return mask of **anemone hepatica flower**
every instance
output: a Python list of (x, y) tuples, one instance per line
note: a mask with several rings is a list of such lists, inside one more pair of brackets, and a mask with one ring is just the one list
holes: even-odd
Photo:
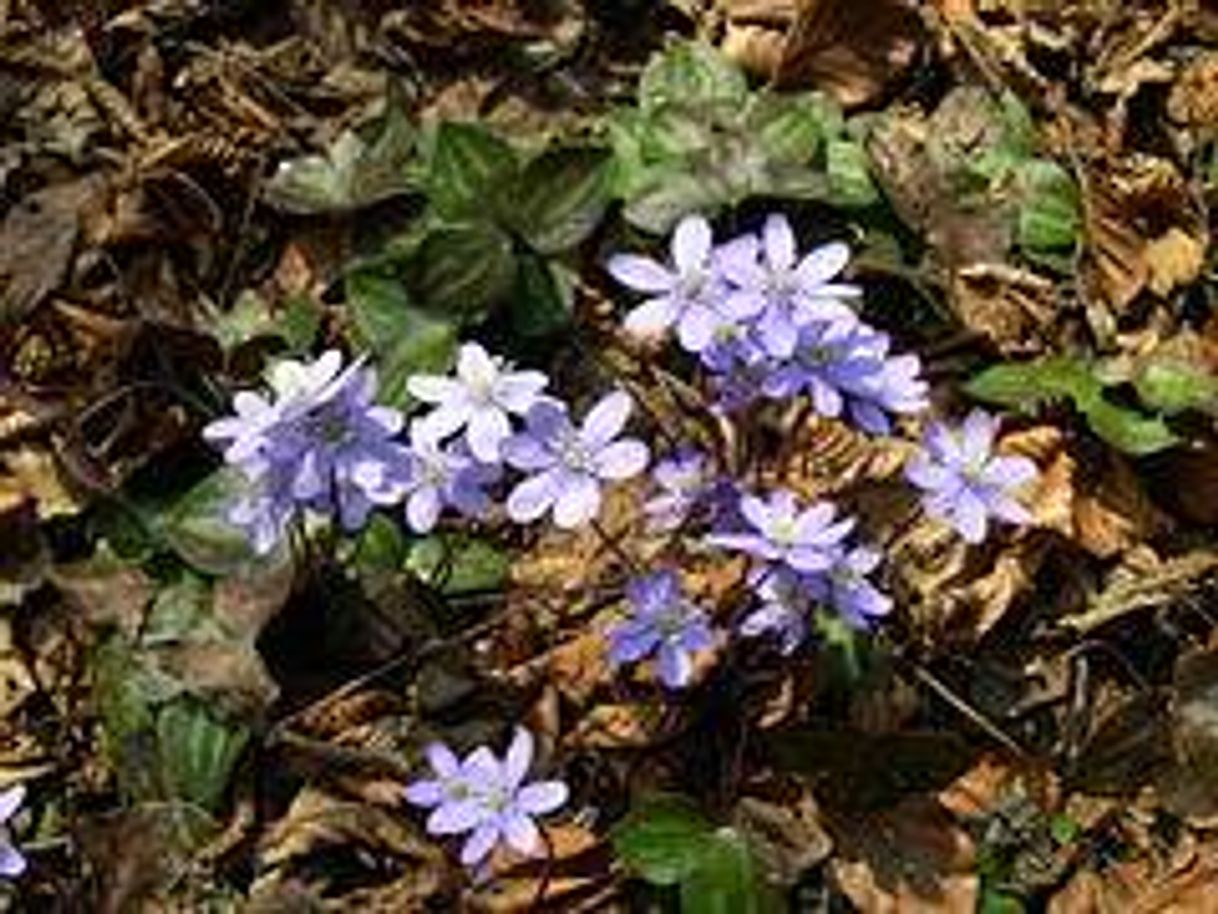
[(631, 401), (625, 393), (618, 391), (605, 395), (588, 413), (580, 427), (573, 426), (562, 403), (546, 399), (540, 400), (526, 416), (526, 430), (510, 438), (504, 445), (504, 458), (511, 465), (531, 475), (514, 487), (507, 500), (507, 513), (518, 523), (532, 522), (551, 510), (555, 524), (566, 529), (578, 527), (597, 515), (601, 501), (601, 483), (633, 477), (644, 470), (649, 458), (648, 448), (633, 437), (617, 440), (631, 412)]
[(643, 507), (652, 529), (663, 531), (673, 530), (680, 526), (704, 496), (711, 478), (710, 460), (705, 453), (686, 445), (655, 464), (650, 477), (662, 491), (644, 503)]
[(633, 579), (627, 586), (627, 597), (631, 610), (631, 617), (609, 631), (609, 658), (613, 664), (631, 663), (655, 654), (657, 671), (662, 683), (671, 688), (681, 688), (687, 685), (693, 670), (692, 654), (713, 647), (714, 639), (705, 614), (685, 598), (678, 575), (669, 569)]
[(27, 865), (25, 857), (16, 848), (8, 823), (25, 800), (25, 786), (17, 784), (0, 793), (0, 877), (13, 878), (20, 876), (25, 870)]
[(764, 381), (764, 391), (769, 397), (782, 398), (807, 392), (818, 415), (835, 418), (846, 412), (863, 430), (884, 435), (892, 429), (887, 413), (909, 414), (921, 411), (927, 407), (927, 385), (920, 378), (920, 361), (913, 355), (889, 357), (889, 337), (858, 321), (844, 321), (811, 324), (800, 331), (799, 343), (791, 359), (778, 363)]
[(342, 524), (351, 530), (363, 524), (372, 506), (392, 504), (401, 498), (401, 490), (395, 481), (395, 469), (403, 457), (403, 448), (393, 440), (404, 422), (399, 411), (375, 404), (376, 379), (373, 371), (356, 363), (343, 370), (341, 356), (332, 350), (311, 363), (281, 361), (269, 374), (274, 400), (247, 392), (235, 397), (236, 415), (213, 422), (203, 431), (206, 439), (224, 447), (225, 459), (244, 473), (253, 491), (230, 509), (229, 519), (248, 530), (258, 551), (269, 551), (296, 509), (305, 507), (324, 512), (338, 512)]
[(928, 513), (949, 523), (970, 543), (981, 543), (985, 538), (989, 517), (1016, 524), (1027, 523), (1031, 518), (1029, 512), (1012, 496), (1014, 491), (1034, 480), (1038, 474), (1035, 464), (1027, 458), (995, 455), (994, 448), (999, 420), (975, 408), (957, 430), (941, 422), (932, 423), (925, 436), (922, 449), (906, 467), (906, 477), (923, 491), (922, 502)]
[(707, 540), (714, 545), (748, 553), (763, 560), (783, 563), (798, 572), (824, 571), (833, 565), (841, 551), (841, 542), (854, 526), (852, 518), (834, 522), (835, 507), (829, 502), (819, 502), (801, 510), (795, 495), (787, 490), (780, 489), (772, 493), (768, 501), (754, 495), (742, 495), (739, 504), (740, 513), (751, 531), (712, 534)]
[(407, 388), (413, 396), (436, 407), (423, 421), (426, 432), (436, 439), (443, 439), (465, 428), (465, 438), (474, 456), (484, 463), (494, 463), (500, 459), (500, 446), (512, 432), (509, 415), (523, 416), (533, 405), (549, 380), (540, 371), (509, 371), (501, 359), (491, 357), (481, 345), (471, 342), (462, 345), (458, 354), (455, 378), (432, 375), (415, 375), (408, 379)]
[(732, 296), (741, 312), (759, 314), (756, 325), (762, 342), (768, 352), (778, 358), (787, 358), (795, 351), (800, 328), (816, 321), (851, 320), (855, 315), (843, 300), (860, 296), (861, 290), (855, 285), (829, 281), (840, 273), (849, 261), (849, 248), (840, 242), (817, 247), (801, 258), (797, 252), (795, 236), (786, 217), (780, 214), (771, 214), (763, 225), (759, 259), (743, 245), (724, 251), (721, 257), (721, 267), (725, 276), (735, 287)]
[(624, 325), (628, 332), (642, 336), (657, 336), (675, 325), (681, 345), (691, 352), (699, 352), (709, 344), (719, 330), (750, 314), (748, 301), (742, 307), (729, 301), (726, 286), (720, 274), (710, 225), (703, 217), (694, 215), (683, 218), (674, 231), (671, 243), (672, 266), (668, 267), (646, 257), (632, 254), (617, 254), (607, 262), (607, 269), (620, 284), (650, 297), (627, 314)]
[(739, 626), (740, 633), (747, 637), (755, 637), (774, 632), (780, 637), (780, 649), (783, 654), (791, 654), (807, 637), (810, 617), (815, 610), (814, 591), (807, 576), (798, 574), (783, 566), (764, 566), (753, 570), (749, 579), (760, 599), (760, 605), (746, 616)]
[(407, 522), (411, 529), (418, 533), (426, 533), (433, 529), (443, 509), (448, 505), (466, 516), (477, 517), (489, 510), (490, 500), (483, 488), (496, 481), (501, 474), (498, 465), (479, 462), (462, 444), (441, 445), (432, 435), (425, 422), (418, 420), (410, 425), (410, 445), (399, 468), (400, 480), (403, 487)]
[(567, 801), (568, 787), (559, 780), (524, 783), (533, 759), (534, 739), (526, 729), (518, 728), (502, 762), (488, 748), (480, 747), (462, 761), (443, 745), (435, 744), (426, 751), (436, 777), (415, 782), (408, 786), (405, 797), (413, 804), (433, 809), (425, 825), (429, 833), (434, 835), (469, 834), (461, 853), (461, 862), (467, 865), (479, 864), (501, 840), (523, 855), (535, 855), (541, 848), (540, 832), (533, 818), (555, 811)]
[(820, 602), (832, 607), (848, 622), (856, 628), (867, 628), (873, 620), (888, 615), (892, 607), (892, 599), (873, 585), (867, 578), (879, 565), (882, 557), (878, 551), (860, 546), (843, 553), (830, 569), (822, 574), (811, 576), (809, 583), (813, 597)]

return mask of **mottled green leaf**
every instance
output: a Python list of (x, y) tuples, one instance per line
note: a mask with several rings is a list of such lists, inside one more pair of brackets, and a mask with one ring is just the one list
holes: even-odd
[(1134, 382), (1140, 398), (1144, 405), (1172, 416), (1190, 410), (1212, 413), (1218, 411), (1218, 379), (1207, 371), (1186, 361), (1172, 358), (1152, 358), (1135, 377)]
[(610, 152), (605, 148), (585, 146), (553, 148), (534, 158), (523, 171), (513, 197), (513, 205), (509, 214), (512, 225), (534, 249), (549, 255), (578, 245), (596, 228), (610, 199), (612, 173)]
[(674, 172), (658, 178), (651, 187), (628, 202), (624, 210), (624, 215), (628, 222), (641, 229), (656, 234), (666, 234), (685, 215), (700, 212), (710, 215), (729, 199), (725, 187), (715, 185), (707, 174), (697, 175), (681, 172)]
[(532, 255), (527, 255), (519, 259), (519, 268), (510, 303), (510, 321), (513, 330), (526, 338), (545, 337), (567, 328), (571, 324), (574, 296), (573, 280), (560, 265)]
[(870, 205), (878, 200), (878, 194), (870, 175), (868, 157), (861, 144), (852, 140), (835, 139), (828, 143), (826, 149), (826, 169), (829, 181), (831, 200), (841, 206), (850, 207), (861, 207)]
[(715, 48), (703, 42), (685, 41), (676, 43), (652, 58), (642, 74), (639, 87), (639, 104), (647, 112), (671, 105), (696, 108), (743, 105), (748, 97), (748, 83), (742, 71)]
[(831, 102), (821, 95), (812, 93), (792, 94), (767, 93), (756, 95), (748, 111), (746, 131), (758, 147), (770, 160), (794, 163), (807, 163), (817, 155), (828, 138), (837, 136), (842, 126), (841, 114)]
[(1034, 159), (1023, 163), (1016, 171), (1016, 181), (1019, 186), (1021, 200), (1018, 212), (1017, 236), (1020, 246), (1032, 252), (1051, 251), (1073, 248), (1078, 238), (1081, 226), (1081, 212), (1078, 189), (1067, 171), (1053, 161)]
[(421, 306), (429, 311), (476, 320), (481, 319), (489, 309), (509, 292), (515, 277), (516, 265), (511, 238), (490, 222), (471, 222), (433, 227), (425, 236), (419, 249), (413, 285)]
[(206, 705), (192, 698), (181, 697), (162, 708), (157, 717), (156, 730), (158, 748), (165, 788), (170, 797), (186, 801), (212, 812), (217, 810), (236, 762), (249, 739), (249, 731), (245, 726), (216, 719)]
[(488, 541), (452, 535), (437, 534), (417, 540), (411, 544), (405, 566), (422, 580), (446, 595), (494, 591), (500, 589), (506, 581), (511, 559), (504, 551)]
[(1125, 453), (1141, 456), (1167, 449), (1179, 443), (1179, 439), (1167, 426), (1161, 418), (1148, 418), (1133, 410), (1118, 406), (1105, 400), (1101, 397), (1089, 403), (1079, 405), (1093, 431), (1102, 439)]
[(473, 123), (445, 122), (438, 127), (431, 154), (427, 191), (430, 204), (441, 217), (448, 219), (485, 218), (495, 215), (502, 193), (515, 181), (518, 165), (515, 153), (508, 143), (483, 126)]
[(698, 863), (681, 883), (680, 893), (682, 914), (777, 914), (785, 909), (781, 898), (775, 889), (765, 883), (754, 856), (743, 837), (733, 829), (724, 827), (714, 831), (704, 839), (698, 858)]
[(168, 508), (163, 517), (158, 519), (159, 532), (164, 540), (182, 559), (195, 568), (206, 573), (222, 575), (257, 561), (245, 533), (226, 519), (227, 511), (234, 501), (248, 490), (249, 483), (240, 471), (231, 467), (223, 467), (203, 480)]

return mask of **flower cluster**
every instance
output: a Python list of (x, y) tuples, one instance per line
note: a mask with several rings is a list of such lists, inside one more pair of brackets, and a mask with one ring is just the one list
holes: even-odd
[(848, 548), (846, 541), (854, 526), (853, 519), (836, 519), (834, 505), (823, 501), (802, 508), (794, 494), (781, 488), (771, 494), (768, 500), (748, 494), (741, 496), (739, 508), (744, 522), (738, 532), (712, 534), (707, 540), (713, 545), (747, 554), (760, 561), (749, 578), (760, 600), (760, 606), (747, 616), (740, 627), (743, 634), (753, 636), (772, 631), (780, 634), (783, 653), (790, 653), (805, 639), (811, 614), (817, 606), (831, 607), (853, 625), (863, 628), (890, 611), (892, 602), (867, 579), (880, 563), (880, 553), (865, 547)]
[(825, 244), (800, 257), (792, 228), (784, 216), (774, 213), (765, 222), (760, 235), (745, 235), (715, 246), (709, 224), (698, 215), (684, 218), (672, 236), (671, 266), (635, 254), (618, 254), (606, 266), (619, 283), (649, 297), (625, 316), (626, 330), (639, 336), (657, 336), (674, 327), (681, 347), (700, 358), (723, 408), (736, 409), (760, 397), (779, 400), (806, 394), (817, 414), (829, 417), (848, 416), (866, 431), (885, 434), (891, 430), (890, 415), (921, 412), (927, 405), (927, 386), (920, 378), (920, 363), (915, 355), (891, 356), (889, 337), (864, 323), (848, 303), (862, 294), (857, 286), (837, 280), (849, 259), (849, 249), (841, 243)]
[[(579, 427), (573, 426), (564, 403), (541, 393), (549, 381), (540, 371), (513, 371), (474, 342), (461, 346), (454, 376), (417, 375), (408, 379), (409, 392), (434, 409), (410, 423), (405, 444), (397, 439), (406, 422), (399, 410), (375, 404), (376, 375), (358, 362), (344, 369), (340, 354), (331, 350), (312, 363), (282, 361), (270, 372), (270, 398), (246, 390), (234, 398), (235, 415), (214, 421), (204, 429), (205, 439), (222, 448), (227, 462), (240, 470), (249, 484), (228, 510), (229, 520), (246, 531), (256, 552), (265, 553), (281, 540), (288, 524), (303, 510), (338, 515), (346, 529), (361, 528), (373, 508), (404, 504), (406, 524), (418, 534), (431, 531), (446, 508), (471, 517), (483, 517), (492, 504), (487, 488), (500, 481), (506, 465), (529, 474), (507, 496), (507, 512), (516, 522), (529, 522), (551, 510), (557, 525), (572, 529), (585, 523), (599, 511), (602, 482), (629, 478), (646, 468), (650, 452), (640, 441), (620, 437), (632, 407), (626, 394), (614, 391), (595, 404)], [(514, 429), (512, 418), (523, 419), (524, 429)]]
[(25, 786), (18, 784), (0, 792), (0, 877), (13, 878), (20, 876), (25, 871), (27, 864), (26, 859), (15, 846), (8, 823), (20, 808), (25, 798)]
[(411, 804), (431, 809), (425, 826), (429, 834), (441, 836), (469, 833), (461, 852), (461, 862), (467, 865), (479, 864), (502, 841), (522, 855), (537, 855), (541, 845), (540, 833), (533, 818), (555, 811), (567, 801), (568, 788), (562, 781), (552, 780), (526, 784), (525, 779), (532, 762), (535, 743), (530, 733), (518, 727), (503, 759), (499, 760), (487, 746), (479, 747), (460, 760), (448, 747), (438, 743), (430, 745), (425, 752), (435, 777), (416, 781), (406, 788), (406, 798)]

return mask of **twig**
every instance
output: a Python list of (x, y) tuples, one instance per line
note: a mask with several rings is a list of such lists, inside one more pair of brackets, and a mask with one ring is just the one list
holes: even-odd
[(919, 662), (911, 660), (911, 665), (915, 678), (930, 689), (947, 703), (1002, 745), (1023, 759), (1029, 758), (1029, 753), (985, 715), (955, 693), (951, 689)]

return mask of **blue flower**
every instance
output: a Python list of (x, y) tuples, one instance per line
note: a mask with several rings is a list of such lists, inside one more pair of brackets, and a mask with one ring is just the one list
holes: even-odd
[(892, 607), (892, 599), (873, 585), (867, 578), (880, 564), (882, 557), (878, 551), (860, 546), (843, 553), (827, 572), (811, 576), (809, 583), (812, 596), (819, 602), (832, 608), (855, 628), (868, 628), (873, 621), (888, 614)]
[(662, 491), (644, 503), (643, 508), (648, 517), (650, 528), (660, 531), (670, 531), (679, 527), (704, 498), (712, 479), (712, 468), (707, 455), (693, 447), (685, 446), (655, 464), (650, 476)]
[(526, 430), (505, 441), (503, 453), (506, 461), (514, 467), (531, 474), (510, 492), (506, 505), (509, 516), (518, 523), (528, 523), (551, 511), (556, 526), (568, 529), (579, 527), (597, 515), (601, 502), (601, 482), (631, 478), (646, 469), (650, 452), (643, 443), (633, 438), (617, 440), (625, 425), (632, 407), (629, 397), (621, 391), (608, 394), (594, 405), (578, 428), (572, 424), (563, 404), (545, 398), (535, 405), (526, 418)]
[(995, 455), (994, 447), (999, 421), (981, 410), (972, 410), (958, 430), (940, 422), (932, 423), (924, 437), (923, 448), (906, 467), (906, 477), (923, 491), (922, 503), (929, 514), (945, 521), (957, 530), (968, 543), (980, 543), (985, 539), (989, 517), (1015, 524), (1025, 524), (1031, 520), (1029, 513), (1014, 497), (1014, 492), (1037, 478), (1036, 464), (1026, 458)]
[(534, 753), (534, 739), (526, 729), (518, 728), (502, 762), (486, 746), (476, 749), (462, 762), (443, 744), (432, 744), (426, 753), (436, 777), (414, 782), (406, 788), (406, 799), (413, 804), (432, 809), (426, 824), (427, 833), (438, 835), (470, 833), (461, 852), (461, 862), (471, 866), (480, 863), (501, 841), (525, 856), (537, 855), (541, 848), (540, 834), (534, 818), (554, 811), (566, 802), (569, 792), (566, 784), (557, 780), (525, 783)]
[(549, 381), (543, 373), (536, 371), (509, 371), (501, 359), (493, 358), (478, 343), (465, 343), (460, 349), (456, 366), (456, 378), (432, 375), (415, 375), (408, 379), (407, 386), (411, 394), (422, 401), (436, 405), (435, 409), (422, 420), (425, 433), (439, 441), (463, 429), (470, 451), (483, 463), (494, 463), (500, 460), (500, 447), (512, 432), (510, 415), (524, 416), (532, 407)]
[(815, 609), (814, 593), (807, 577), (782, 566), (771, 565), (757, 568), (750, 573), (749, 581), (756, 589), (761, 604), (746, 616), (739, 626), (740, 633), (748, 638), (775, 632), (780, 638), (780, 649), (783, 654), (791, 654), (806, 638), (809, 630), (810, 618)]
[(819, 502), (801, 511), (794, 493), (781, 489), (772, 493), (768, 501), (752, 495), (742, 495), (739, 507), (744, 520), (751, 530), (713, 534), (707, 539), (711, 544), (746, 553), (767, 561), (784, 563), (796, 572), (814, 572), (828, 570), (840, 555), (842, 541), (854, 526), (853, 519), (834, 521), (835, 507), (829, 502)]
[(483, 489), (498, 480), (500, 473), (498, 465), (479, 462), (462, 444), (443, 446), (436, 440), (425, 422), (417, 420), (410, 425), (410, 445), (397, 472), (403, 490), (408, 527), (418, 533), (427, 533), (433, 529), (445, 507), (451, 507), (468, 517), (481, 517), (490, 509), (490, 499)]
[(256, 551), (267, 552), (282, 535), (286, 525), (300, 508), (338, 514), (343, 526), (351, 530), (362, 526), (373, 506), (393, 504), (403, 495), (396, 471), (406, 453), (394, 439), (404, 422), (399, 411), (374, 404), (376, 379), (373, 371), (356, 363), (343, 370), (341, 355), (331, 350), (311, 364), (289, 361), (278, 363), (270, 374), (272, 401), (250, 392), (239, 393), (233, 402), (238, 414), (212, 422), (204, 431), (204, 438), (224, 448), (225, 459), (245, 475), (252, 491), (232, 506), (228, 518), (248, 531)]
[(20, 808), (25, 798), (25, 785), (17, 784), (0, 793), (0, 878), (15, 878), (24, 873), (28, 862), (15, 845), (8, 823)]
[(722, 272), (735, 288), (731, 296), (740, 312), (759, 314), (756, 326), (761, 342), (769, 354), (777, 358), (788, 358), (794, 352), (801, 329), (815, 322), (833, 322), (854, 319), (854, 313), (844, 300), (859, 297), (862, 291), (855, 285), (830, 281), (845, 268), (850, 256), (848, 247), (840, 242), (817, 247), (801, 258), (797, 253), (795, 236), (786, 217), (780, 214), (771, 214), (763, 225), (759, 257), (745, 245), (738, 245), (722, 254)]
[(692, 654), (713, 647), (714, 638), (705, 614), (685, 598), (677, 574), (669, 569), (632, 579), (627, 587), (627, 597), (631, 612), (630, 617), (609, 632), (609, 660), (615, 664), (626, 664), (655, 654), (657, 671), (662, 683), (671, 688), (682, 688), (688, 684), (693, 670)]

